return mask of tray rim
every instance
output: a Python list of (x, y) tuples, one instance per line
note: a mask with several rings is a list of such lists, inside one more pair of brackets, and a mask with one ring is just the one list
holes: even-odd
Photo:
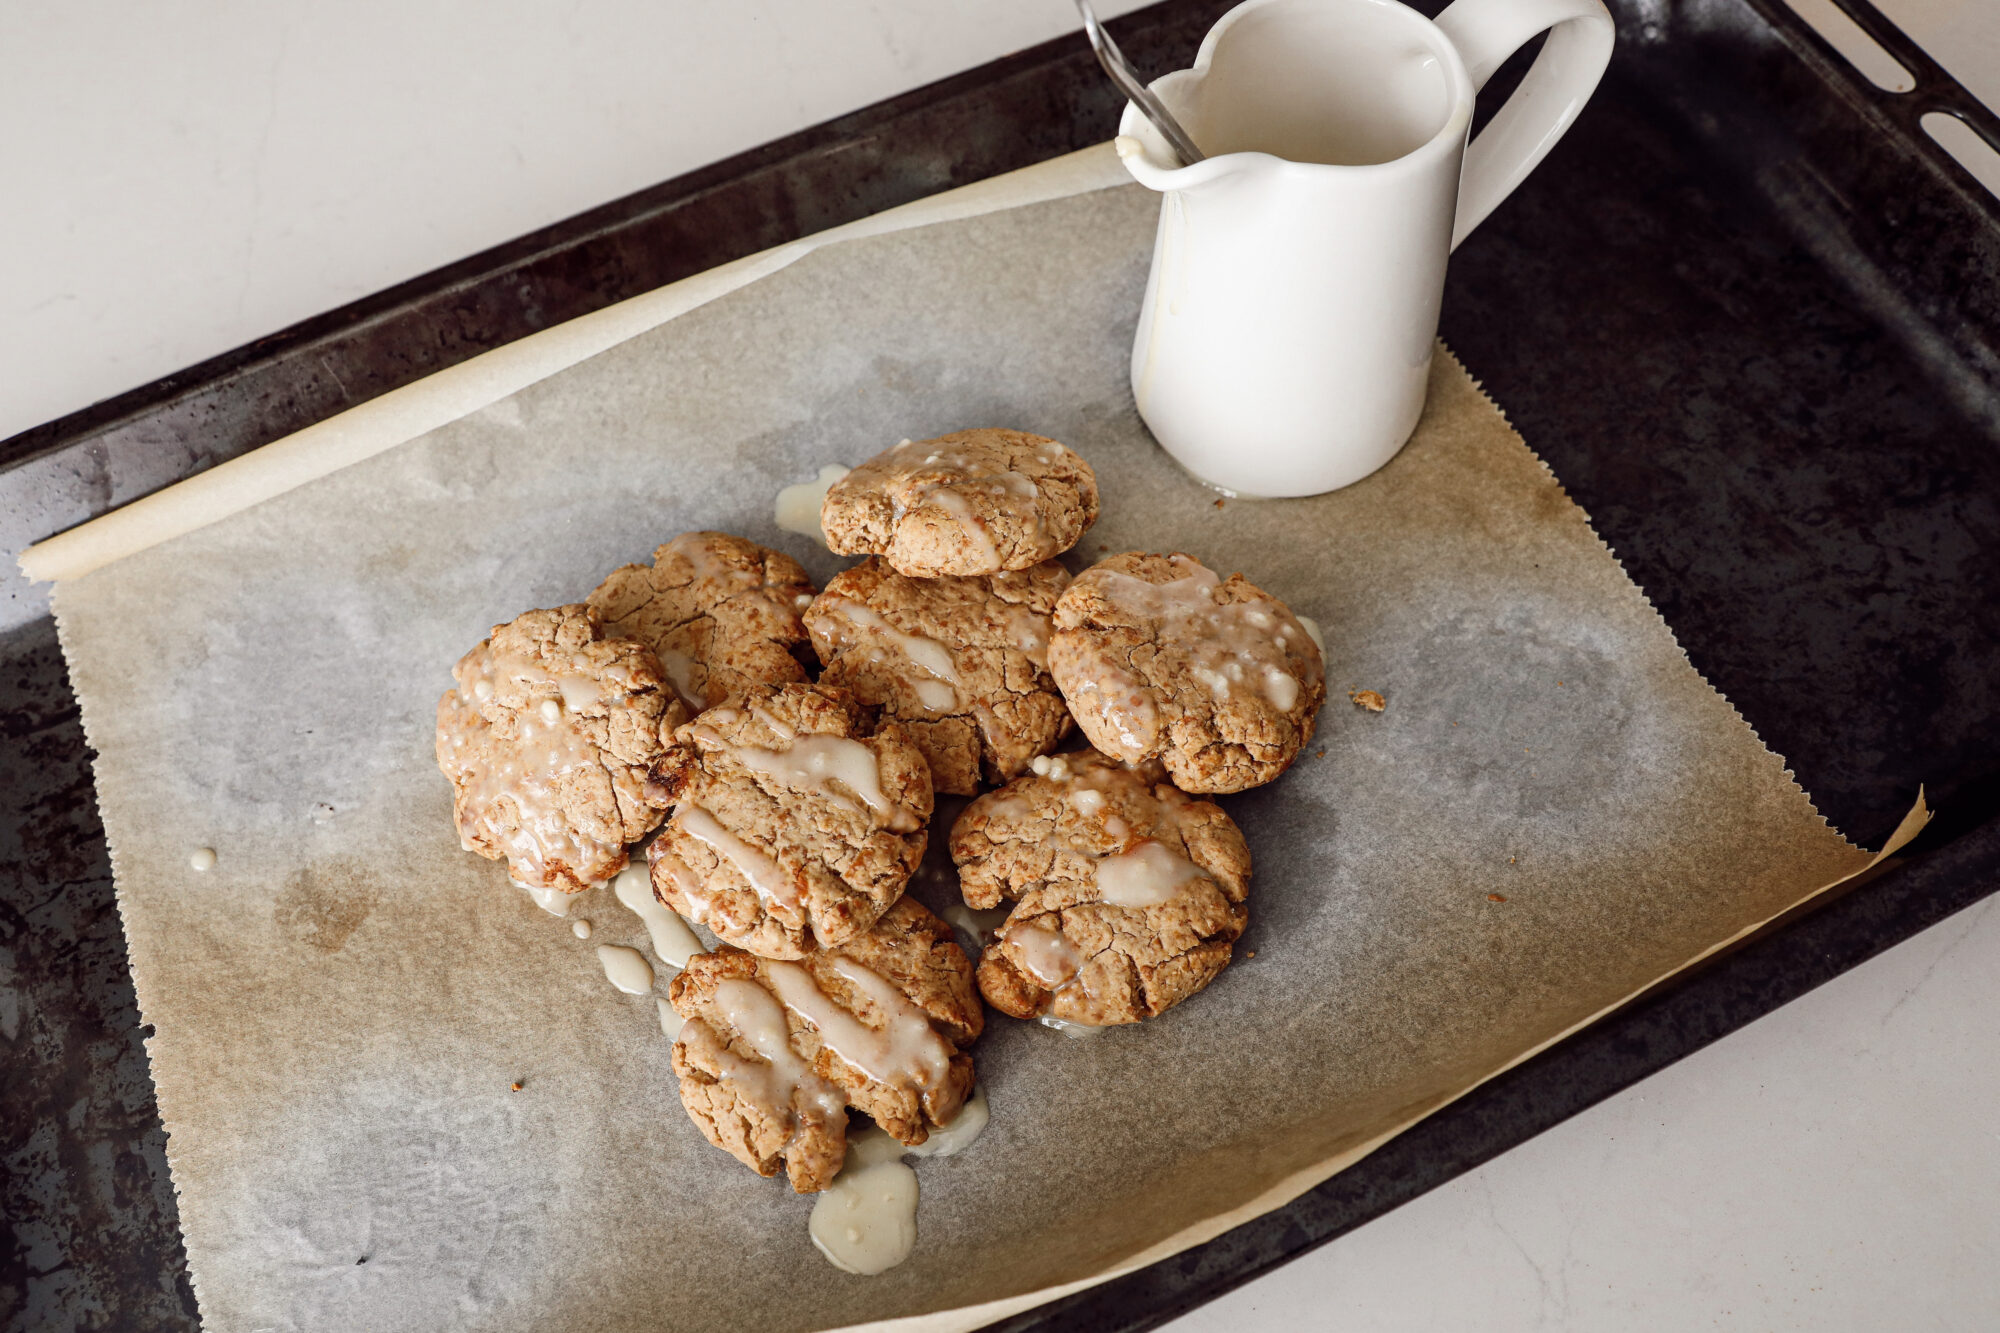
[[(1386, 1172), (1454, 1146), (1445, 1175), (1401, 1194), (1350, 1179), (1357, 1171), (1342, 1172), (1297, 1201), (1174, 1258), (992, 1325), (999, 1329), (1153, 1328), (1539, 1133), (2000, 888), (2000, 817), (1943, 840), (1925, 836), (1861, 887), (1810, 904), (1809, 915), (1774, 922), (1756, 937), (1681, 974), (1419, 1123), (1369, 1160)], [(5, 500), (7, 475), (31, 461), (89, 449), (111, 432), (156, 420), (220, 385), (285, 368), (345, 334), (381, 325), (412, 300), (434, 300), (533, 266), (644, 217), (670, 214), (752, 176), (824, 154), (905, 116), (929, 111), (997, 81), (1058, 64), (1088, 65), (1081, 37), (1063, 37), (828, 121), (486, 250), (0, 442), (0, 500)], [(1977, 209), (2000, 227), (2000, 203), (1917, 124), (1931, 110), (1954, 115), (2000, 151), (2000, 120), (1865, 0), (1834, 0), (1919, 79), (1916, 91), (1900, 95), (1881, 92), (1780, 0), (1734, 0), (1756, 13), (1842, 97), (1958, 186)], [(1227, 8), (1194, 0), (1167, 0), (1111, 23), (1128, 49), (1146, 50), (1146, 34), (1191, 10)], [(1320, 1195), (1378, 1190), (1364, 1216), (1330, 1227), (1299, 1218)], [(1498, 1141), (1477, 1131), (1494, 1104), (1510, 1100), (1537, 1103), (1536, 1128)], [(829, 225), (1006, 170), (1005, 165), (961, 180), (944, 175), (905, 194), (834, 219)], [(1273, 1245), (1246, 1260), (1239, 1235), (1268, 1224), (1296, 1231), (1304, 1243)], [(1644, 1044), (1647, 1064), (1637, 1075), (1601, 1058), (1607, 1042)], [(1837, 941), (1841, 921), (1880, 920), (1867, 942)], [(1721, 1017), (1693, 1012), (1719, 996), (1735, 996)], [(455, 359), (424, 369), (424, 374), (509, 340), (463, 347)], [(239, 452), (282, 437), (310, 421), (285, 424)], [(734, 258), (764, 248), (754, 237)], [(311, 421), (356, 404), (344, 401)]]

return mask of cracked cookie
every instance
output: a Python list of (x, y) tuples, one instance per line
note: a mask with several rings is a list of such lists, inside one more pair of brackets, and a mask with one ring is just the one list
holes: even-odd
[(649, 798), (676, 808), (648, 852), (655, 897), (729, 944), (769, 958), (798, 959), (814, 946), (837, 947), (872, 924), (900, 897), (924, 850), (934, 796), (927, 764), (905, 727), (892, 720), (875, 724), (872, 712), (845, 690), (807, 684), (755, 685), (678, 728), (647, 783)]
[(1048, 666), (1079, 726), (1097, 749), (1132, 764), (1159, 757), (1181, 790), (1226, 794), (1268, 782), (1283, 773), (1310, 739), (1325, 692), (1321, 654), (1287, 606), (1234, 573), (1225, 581), (1190, 556), (1127, 553), (1111, 556), (1076, 577), (1056, 606)]
[(646, 794), (648, 769), (663, 754), (663, 733), (686, 720), (687, 710), (665, 681), (654, 653), (637, 640), (607, 636), (586, 604), (531, 611), (499, 627), (454, 667), (455, 688), (442, 695), (437, 708), (436, 753), (439, 766), (454, 786), (454, 817), (463, 847), (492, 859), (506, 859), (513, 879), (529, 889), (574, 893), (613, 877), (627, 862), (625, 847), (654, 829), (666, 807)]
[(963, 795), (977, 794), (982, 780), (996, 785), (1017, 776), (1034, 757), (1051, 749), (1071, 728), (1071, 717), (1045, 666), (1052, 611), (1070, 576), (1053, 561), (990, 576), (919, 579), (905, 577), (873, 557), (835, 576), (804, 616), (814, 647), (825, 666), (820, 682), (845, 688), (904, 724), (929, 763), (935, 791)]
[(845, 1160), (847, 1108), (862, 1111), (901, 1143), (915, 1147), (955, 1118), (974, 1085), (973, 1061), (962, 1049), (979, 1036), (984, 1016), (975, 992), (971, 965), (943, 921), (907, 897), (838, 949), (814, 951), (797, 962), (765, 959), (727, 947), (693, 957), (669, 987), (671, 1003), (685, 1021), (672, 1052), (684, 1107), (708, 1140), (767, 1178), (783, 1165), (796, 1192), (816, 1192), (831, 1182)]
[(694, 714), (750, 686), (807, 680), (803, 657), (807, 638), (800, 616), (816, 592), (804, 569), (792, 558), (740, 537), (718, 532), (684, 533), (656, 549), (653, 565), (630, 564), (613, 571), (587, 599), (610, 633), (636, 638), (656, 652), (668, 679)]
[(979, 989), (989, 1003), (1016, 1018), (1046, 1017), (1092, 1026), (1132, 1023), (1156, 1016), (1205, 987), (1229, 963), (1233, 944), (1247, 924), (1246, 899), (1251, 867), (1247, 845), (1233, 821), (1213, 802), (1194, 800), (1170, 784), (1156, 763), (1132, 770), (1093, 750), (1035, 761), (1038, 771), (970, 803), (952, 829), (950, 845), (967, 905), (979, 910), (1012, 899), (1015, 905), (976, 969)]
[(904, 441), (849, 472), (828, 490), (820, 517), (829, 548), (839, 554), (880, 554), (899, 573), (914, 577), (969, 576), (1030, 568), (1071, 548), (1098, 517), (1098, 494), (1094, 472), (1078, 455), (1057, 441), (1019, 431), (992, 428), (961, 431), (924, 441)]

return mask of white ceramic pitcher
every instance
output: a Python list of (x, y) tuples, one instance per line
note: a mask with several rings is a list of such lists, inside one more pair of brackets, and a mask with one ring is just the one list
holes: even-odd
[[(1609, 61), (1614, 27), (1600, 0), (1457, 0), (1433, 22), (1394, 0), (1249, 0), (1228, 12), (1205, 37), (1193, 68), (1167, 75), (1152, 86), (1208, 157), (1185, 168), (1135, 107), (1126, 108), (1118, 148), (1133, 178), (1165, 196), (1131, 365), (1138, 409), (1160, 443), (1196, 476), (1236, 493), (1269, 497), (1313, 494), (1351, 484), (1385, 464), (1409, 438), (1423, 406), (1448, 253), (1518, 185), (1574, 121)], [(1475, 93), (1509, 55), (1544, 29), (1549, 38), (1519, 89), (1468, 147)]]

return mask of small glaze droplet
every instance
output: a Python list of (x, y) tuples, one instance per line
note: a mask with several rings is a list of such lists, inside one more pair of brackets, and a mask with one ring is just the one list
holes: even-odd
[(571, 925), (572, 932), (578, 939), (588, 939), (593, 931), (592, 923), (587, 919), (580, 918), (573, 921)]
[(213, 848), (204, 846), (196, 849), (189, 858), (189, 863), (194, 870), (204, 872), (211, 870), (217, 863), (217, 854)]

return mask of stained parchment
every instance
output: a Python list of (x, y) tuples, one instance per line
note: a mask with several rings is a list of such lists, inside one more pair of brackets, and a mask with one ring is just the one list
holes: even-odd
[[(1220, 504), (1152, 445), (1132, 407), (1126, 365), (1158, 199), (1128, 187), (833, 245), (424, 436), (57, 587), (57, 612), (96, 767), (196, 1289), (211, 1329), (813, 1328), (944, 1312), (936, 1327), (970, 1327), (1002, 1311), (962, 1309), (1085, 1280), (1283, 1201), (1377, 1140), (1654, 980), (1863, 866), (1725, 701), (1707, 687), (1563, 491), (1448, 355), (1435, 361), (1430, 407), (1411, 445), (1380, 474), (1329, 497)], [(1250, 577), (1326, 627), (1330, 698), (1307, 756), (1276, 785), (1226, 799), (1257, 859), (1239, 960), (1205, 993), (1156, 1021), (1082, 1042), (996, 1016), (975, 1052), (994, 1124), (969, 1153), (921, 1162), (920, 1242), (908, 1263), (874, 1280), (837, 1273), (806, 1242), (807, 1201), (709, 1147), (681, 1110), (652, 999), (616, 993), (597, 968), (596, 944), (645, 942), (643, 927), (600, 889), (577, 907), (598, 929), (584, 942), (507, 885), (504, 867), (460, 852), (431, 750), (432, 710), (457, 655), (521, 609), (582, 599), (604, 573), (684, 529), (721, 527), (791, 551), (822, 580), (841, 563), (771, 521), (776, 490), (909, 437), (992, 423), (1062, 438), (1098, 469), (1105, 515), (1078, 553), (1175, 548)], [(1387, 696), (1380, 715), (1345, 702), (1361, 688)], [(216, 848), (214, 870), (189, 867), (196, 846)]]

